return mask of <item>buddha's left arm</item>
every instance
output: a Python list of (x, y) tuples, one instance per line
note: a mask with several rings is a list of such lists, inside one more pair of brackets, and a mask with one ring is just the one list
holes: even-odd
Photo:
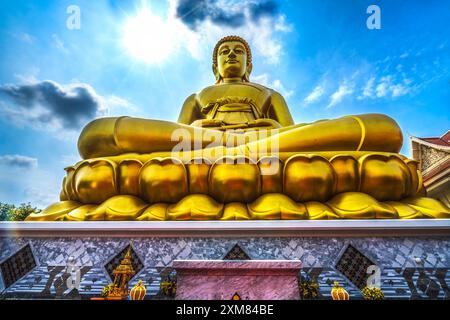
[(271, 99), (271, 104), (268, 113), (269, 118), (274, 119), (283, 126), (289, 126), (294, 124), (294, 122), (287, 105), (283, 97), (277, 92), (273, 92)]
[(184, 124), (189, 125), (196, 120), (203, 118), (200, 114), (199, 108), (197, 104), (196, 98), (196, 94), (193, 94), (187, 98), (184, 103), (182, 108), (177, 122), (180, 123)]

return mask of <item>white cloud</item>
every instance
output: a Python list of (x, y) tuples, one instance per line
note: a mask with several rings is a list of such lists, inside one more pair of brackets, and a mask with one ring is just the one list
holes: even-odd
[(28, 33), (24, 32), (19, 32), (21, 33), (17, 33), (11, 34), (15, 37), (21, 41), (26, 42), (24, 43), (32, 44), (35, 40), (35, 38)]
[(124, 99), (116, 96), (102, 96), (96, 93), (94, 89), (88, 84), (82, 83), (73, 83), (66, 85), (62, 85), (50, 80), (40, 81), (33, 81), (36, 79), (24, 79), (26, 83), (20, 84), (14, 84), (0, 85), (0, 116), (1, 116), (19, 127), (31, 127), (36, 129), (55, 133), (55, 137), (63, 139), (71, 139), (73, 134), (75, 133), (89, 121), (95, 118), (109, 114), (111, 110), (122, 108), (135, 111), (136, 107), (131, 103)]
[(23, 192), (23, 196), (25, 197), (25, 201), (26, 203), (30, 202), (32, 206), (35, 206), (40, 209), (43, 209), (54, 203), (59, 201), (60, 185), (58, 184), (52, 184), (46, 183), (48, 184), (43, 184), (43, 188), (31, 186), (25, 188)]
[(295, 91), (286, 89), (282, 83), (280, 79), (276, 79), (271, 82), (267, 73), (265, 73), (260, 75), (254, 76), (251, 77), (251, 81), (273, 89), (280, 92), (285, 98), (287, 98), (293, 95)]
[(406, 78), (401, 82), (395, 83), (393, 76), (389, 75), (381, 78), (377, 87), (376, 94), (377, 98), (385, 97), (389, 96), (394, 98), (408, 94), (412, 89), (411, 85), (413, 80)]
[(392, 93), (392, 97), (398, 97), (406, 94), (410, 92), (410, 88), (401, 84), (395, 84), (397, 85), (392, 85), (390, 89), (391, 89)]
[(294, 27), (290, 24), (286, 23), (286, 18), (284, 15), (280, 15), (276, 21), (275, 25), (275, 29), (276, 31), (287, 32), (291, 32), (293, 28)]
[(67, 155), (62, 155), (60, 161), (62, 169), (68, 166), (71, 166), (80, 161), (81, 159), (79, 155), (77, 154), (65, 154)]
[(367, 98), (371, 99), (380, 98), (394, 98), (402, 96), (407, 94), (411, 92), (414, 88), (412, 79), (408, 78), (407, 79), (403, 73), (402, 77), (405, 77), (400, 81), (396, 81), (395, 75), (387, 75), (382, 77), (377, 81), (375, 76), (370, 77), (367, 81), (364, 86), (361, 90), (362, 92), (360, 96), (358, 96), (358, 100), (366, 99)]
[(37, 77), (36, 77), (39, 70), (37, 69), (30, 72), (26, 75), (20, 74), (15, 74), (14, 77), (18, 80), (24, 84), (30, 84), (37, 83), (38, 81)]
[[(271, 18), (260, 19), (259, 23), (250, 23), (240, 31), (244, 38), (248, 38), (251, 43), (253, 43), (257, 53), (264, 57), (270, 63), (277, 63), (282, 53), (282, 46), (281, 41), (276, 38), (273, 31), (273, 26), (274, 22)], [(284, 17), (280, 17), (278, 21), (275, 22), (275, 30), (285, 32), (289, 32), (292, 28), (284, 23)]]
[(30, 168), (37, 167), (38, 165), (38, 159), (26, 156), (14, 154), (15, 155), (4, 155), (0, 156), (0, 165), (9, 166), (19, 167), (24, 168)]
[(323, 95), (325, 91), (322, 85), (317, 85), (308, 96), (304, 99), (304, 103), (306, 104), (310, 104), (315, 102), (319, 100), (319, 98)]
[(406, 78), (404, 79), (403, 80), (404, 84), (407, 85), (411, 84), (413, 81), (412, 79)]
[(362, 99), (366, 97), (371, 97), (373, 96), (374, 88), (373, 88), (375, 80), (375, 77), (371, 77), (366, 83), (362, 91), (362, 96), (359, 96), (358, 99)]
[(59, 38), (57, 34), (52, 34), (53, 43), (56, 48), (66, 54), (69, 54), (69, 51), (65, 46), (64, 42)]
[(288, 98), (294, 94), (294, 91), (292, 90), (287, 90), (284, 86), (279, 79), (275, 79), (273, 82), (273, 88), (277, 90), (286, 98)]
[(376, 88), (376, 95), (378, 98), (383, 97), (384, 97), (388, 94), (389, 88), (391, 81), (391, 76), (386, 76), (381, 78)]
[[(169, 6), (167, 17), (158, 17), (148, 8), (144, 6), (135, 17), (130, 17), (124, 28), (124, 44), (130, 54), (142, 61), (151, 64), (169, 61), (173, 54), (182, 49), (186, 49), (194, 59), (203, 60), (210, 57), (211, 49), (219, 39), (225, 36), (234, 34), (244, 37), (250, 44), (254, 55), (258, 55), (264, 58), (267, 63), (277, 63), (283, 52), (282, 42), (279, 36), (292, 30), (292, 26), (287, 23), (285, 16), (278, 14), (269, 14), (254, 18), (251, 8), (257, 4), (253, 1), (238, 2), (232, 1), (205, 2), (199, 1), (199, 6), (191, 5), (189, 11), (180, 17), (177, 12), (180, 8), (180, 0), (169, 0)], [(237, 26), (230, 24), (228, 19), (221, 20), (222, 24), (217, 22), (217, 9), (232, 15), (237, 15), (242, 18)], [(133, 26), (132, 21), (144, 13), (153, 19), (139, 19), (144, 27), (133, 27), (131, 34), (128, 29)], [(201, 10), (200, 19), (192, 21), (191, 16), (197, 17), (197, 10)], [(158, 28), (151, 28), (152, 20)], [(162, 53), (155, 56), (155, 51)], [(213, 7), (204, 9), (205, 5)], [(154, 48), (156, 43), (159, 48)], [(187, 24), (190, 20), (191, 25)]]
[[(189, 40), (184, 42), (192, 57), (200, 60), (205, 58), (205, 53), (202, 49), (206, 46), (211, 47), (221, 38), (228, 35), (235, 34), (239, 35), (248, 41), (252, 49), (254, 55), (257, 54), (263, 57), (267, 63), (277, 64), (282, 53), (282, 46), (281, 42), (275, 35), (274, 23), (278, 26), (276, 31), (283, 32), (289, 32), (290, 28), (283, 23), (284, 19), (279, 19), (280, 23), (274, 22), (272, 18), (263, 18), (256, 22), (248, 21), (244, 26), (236, 28), (226, 27), (215, 25), (211, 21), (207, 20), (203, 23), (198, 32), (189, 34), (190, 31), (187, 32)], [(207, 57), (211, 53), (207, 51)]]
[(447, 40), (443, 42), (438, 46), (438, 48), (436, 49), (440, 50), (444, 49), (446, 46), (448, 41)]
[(354, 90), (353, 90), (352, 86), (350, 86), (346, 84), (341, 84), (338, 89), (338, 90), (333, 93), (330, 97), (330, 102), (327, 107), (328, 108), (330, 108), (334, 106), (342, 101), (344, 97), (352, 94)]
[(102, 97), (100, 96), (101, 103), (108, 112), (108, 113), (113, 110), (120, 109), (125, 109), (131, 111), (138, 111), (139, 109), (138, 107), (129, 101), (120, 97), (113, 95), (109, 95), (111, 96)]

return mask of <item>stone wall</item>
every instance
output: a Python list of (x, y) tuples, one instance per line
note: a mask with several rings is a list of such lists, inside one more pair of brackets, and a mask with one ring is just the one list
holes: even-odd
[[(9, 236), (0, 238), (0, 263), (3, 263), (21, 249), (29, 245), (37, 266), (13, 284), (5, 288), (4, 279), (0, 284), (3, 298), (59, 298), (82, 299), (100, 295), (102, 287), (111, 282), (105, 265), (127, 247), (131, 240), (133, 250), (142, 268), (132, 280), (131, 285), (142, 279), (148, 290), (146, 299), (155, 299), (162, 298), (158, 293), (160, 281), (173, 271), (172, 262), (177, 259), (222, 259), (237, 244), (252, 259), (264, 260), (269, 259), (286, 260), (299, 259), (303, 265), (302, 276), (307, 275), (319, 282), (322, 298), (329, 299), (333, 281), (337, 280), (348, 290), (352, 299), (362, 298), (360, 292), (343, 274), (336, 270), (336, 264), (349, 244), (381, 268), (382, 289), (387, 299), (450, 299), (450, 237), (444, 237), (297, 237), (196, 237), (144, 237), (126, 238), (104, 237), (54, 237), (50, 238)], [(66, 284), (70, 274), (65, 271), (71, 256), (75, 264), (80, 267), (81, 281), (78, 289), (69, 289)]]

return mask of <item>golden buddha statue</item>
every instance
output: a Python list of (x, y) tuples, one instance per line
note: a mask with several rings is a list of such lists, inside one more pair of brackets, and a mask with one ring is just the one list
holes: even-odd
[(220, 39), (214, 48), (212, 65), (216, 83), (188, 97), (184, 103), (177, 123), (166, 121), (121, 117), (96, 119), (87, 125), (80, 134), (78, 148), (83, 160), (66, 169), (60, 201), (46, 208), (42, 213), (29, 216), (27, 220), (229, 220), (252, 219), (375, 219), (446, 218), (450, 217), (450, 209), (438, 201), (425, 196), (420, 173), (417, 168), (417, 162), (398, 154), (402, 144), (402, 133), (396, 122), (387, 116), (379, 114), (354, 115), (307, 124), (294, 124), (285, 100), (279, 93), (249, 80), (252, 67), (251, 49), (245, 40), (235, 35)]

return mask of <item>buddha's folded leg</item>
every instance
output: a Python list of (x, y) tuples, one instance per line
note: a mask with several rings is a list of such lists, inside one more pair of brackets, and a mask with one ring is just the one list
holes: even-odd
[(400, 128), (394, 120), (386, 116), (377, 114), (365, 114), (367, 115), (350, 116), (332, 120), (319, 121), (314, 123), (296, 125), (275, 130), (268, 130), (265, 137), (260, 131), (256, 137), (251, 139), (252, 133), (245, 134), (247, 141), (242, 141), (243, 135), (211, 129), (190, 126), (167, 121), (142, 119), (126, 117), (110, 118), (103, 118), (92, 121), (83, 130), (79, 137), (78, 146), (80, 154), (84, 159), (98, 157), (119, 155), (125, 153), (148, 153), (160, 151), (173, 151), (180, 143), (184, 143), (183, 149), (193, 150), (211, 147), (211, 144), (217, 146), (226, 146), (233, 140), (232, 146), (241, 145), (250, 140), (247, 144), (248, 149), (266, 150), (272, 153), (275, 151), (284, 152), (313, 151), (375, 151), (398, 152), (402, 144), (402, 136)]
[(379, 114), (363, 114), (365, 115), (349, 116), (336, 119), (320, 121), (305, 125), (303, 124), (286, 128), (282, 128), (281, 132), (264, 139), (248, 143), (246, 151), (255, 152), (254, 150), (267, 150), (272, 153), (276, 151), (283, 152), (314, 151), (373, 151), (392, 152), (397, 153), (401, 148), (403, 140), (401, 130), (398, 125), (394, 120), (387, 116)]
[(212, 144), (216, 146), (223, 146), (227, 144), (227, 141), (240, 139), (235, 139), (238, 135), (229, 132), (186, 125), (168, 121), (143, 119), (128, 117), (109, 117), (94, 120), (84, 127), (80, 135), (78, 142), (79, 153), (83, 159), (118, 155), (126, 153), (148, 153), (164, 151), (171, 151), (182, 143), (183, 150), (193, 150), (206, 148)]

